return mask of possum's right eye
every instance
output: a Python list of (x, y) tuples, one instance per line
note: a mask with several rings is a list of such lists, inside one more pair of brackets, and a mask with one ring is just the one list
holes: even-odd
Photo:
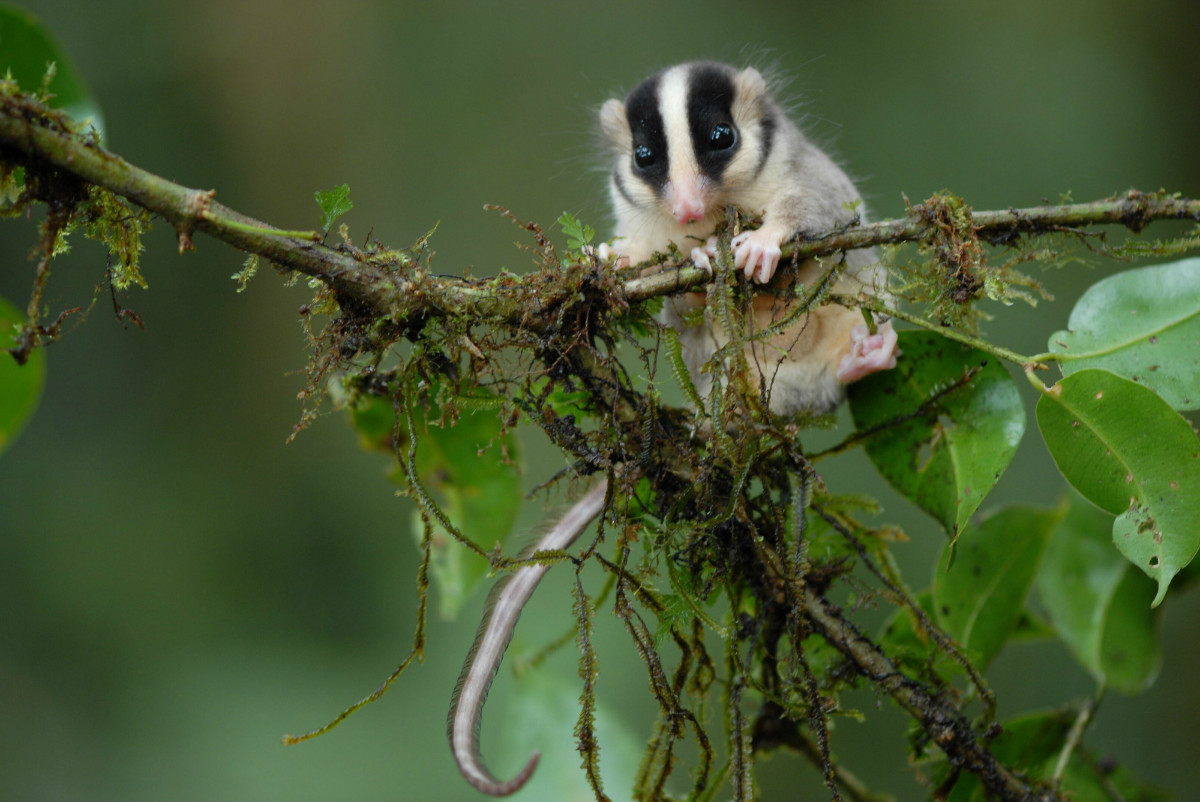
[(636, 147), (634, 153), (634, 160), (636, 165), (640, 168), (645, 168), (653, 165), (656, 160), (655, 152), (648, 146), (643, 144)]
[(715, 151), (720, 150), (726, 150), (732, 147), (736, 144), (737, 138), (735, 129), (731, 125), (724, 123), (720, 123), (713, 128), (710, 137), (710, 148)]

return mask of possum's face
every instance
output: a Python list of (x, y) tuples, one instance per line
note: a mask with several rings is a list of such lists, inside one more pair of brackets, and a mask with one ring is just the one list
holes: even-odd
[(755, 69), (739, 71), (721, 64), (699, 62), (675, 66), (644, 81), (631, 92), (625, 102), (609, 100), (600, 113), (601, 127), (618, 155), (612, 178), (617, 214), (667, 214), (681, 226), (715, 219), (724, 203), (736, 202), (737, 192), (751, 185), (762, 169), (770, 150), (774, 125), (765, 96), (765, 82)]

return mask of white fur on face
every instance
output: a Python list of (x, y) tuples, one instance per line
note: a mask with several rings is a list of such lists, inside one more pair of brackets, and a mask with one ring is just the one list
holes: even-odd
[(676, 67), (667, 71), (660, 80), (658, 92), (659, 106), (663, 121), (667, 142), (671, 176), (682, 175), (697, 176), (699, 171), (693, 150), (693, 145), (688, 116), (688, 70), (683, 67)]
[[(613, 184), (611, 196), (617, 220), (616, 234), (625, 239), (631, 256), (642, 258), (672, 242), (686, 251), (693, 238), (706, 238), (718, 222), (722, 208), (727, 205), (741, 206), (753, 214), (762, 214), (773, 191), (770, 176), (759, 172), (763, 107), (755, 98), (736, 98), (733, 107), (740, 144), (738, 151), (717, 180), (701, 174), (689, 122), (688, 111), (691, 72), (695, 65), (685, 64), (670, 68), (660, 75), (656, 93), (656, 104), (661, 117), (667, 146), (668, 176), (661, 195), (637, 176), (633, 168), (625, 109), (618, 105), (604, 111), (610, 115), (619, 111), (621, 120), (601, 119), (603, 130), (621, 151), (616, 169), (627, 197), (622, 197)], [(676, 219), (675, 210), (686, 204), (694, 208), (699, 203), (703, 205), (704, 219), (681, 225)], [(734, 79), (736, 92), (746, 91), (743, 81)]]

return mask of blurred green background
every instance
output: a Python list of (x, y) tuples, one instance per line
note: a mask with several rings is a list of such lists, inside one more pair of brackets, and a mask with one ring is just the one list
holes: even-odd
[[(548, 226), (565, 208), (607, 230), (604, 178), (592, 125), (597, 106), (661, 66), (696, 57), (776, 63), (789, 77), (810, 131), (846, 162), (877, 219), (947, 187), (980, 208), (1035, 204), (1068, 191), (1083, 201), (1135, 186), (1200, 194), (1200, 65), (1195, 46), (1200, 5), (1170, 2), (1010, 3), (609, 3), (153, 2), (27, 2), (73, 56), (105, 108), (108, 146), (139, 165), (193, 187), (218, 189), (218, 200), (287, 229), (318, 225), (313, 191), (348, 182), (356, 208), (343, 219), (359, 242), (371, 228), (383, 242), (405, 246), (438, 221), (435, 268), (450, 273), (526, 269), (519, 229), (481, 206), (496, 202)], [(152, 289), (122, 297), (147, 323), (146, 331), (121, 329), (104, 298), (48, 352), (48, 381), (39, 413), (0, 463), (0, 797), (7, 799), (479, 799), (458, 777), (443, 736), (448, 699), (484, 600), (478, 592), (457, 622), (430, 620), (427, 657), (376, 703), (318, 741), (284, 749), (279, 735), (316, 727), (380, 682), (410, 647), (417, 553), (407, 529), (411, 510), (384, 479), (385, 460), (359, 450), (341, 414), (328, 414), (289, 445), (306, 356), (295, 310), (309, 295), (266, 270), (239, 296), (230, 277), (242, 260), (230, 247), (199, 237), (197, 252), (178, 256), (170, 227), (156, 227), (142, 265)], [(1200, 782), (1196, 753), (1200, 596), (1194, 589), (1167, 601), (1164, 671), (1153, 691), (1134, 699), (1109, 696), (1088, 742), (1186, 799)], [(503, 670), (484, 722), (484, 752), (505, 777), (535, 744), (546, 752), (524, 799), (585, 799), (570, 735), (578, 686), (571, 647), (519, 682)], [(605, 613), (598, 622), (609, 794), (622, 799), (629, 755), (647, 733), (650, 694), (630, 642)], [(1027, 644), (1008, 649), (990, 675), (1004, 714), (1085, 697), (1090, 681), (1060, 647)], [(873, 723), (839, 720), (834, 745), (867, 782), (914, 800), (921, 796), (902, 755), (903, 720), (866, 692), (857, 701)], [(987, 331), (1015, 350), (1035, 354), (1065, 321), (1074, 295), (1114, 266), (1098, 261), (1042, 277), (1059, 300), (1034, 309), (997, 307)], [(911, 585), (922, 586), (941, 536), (933, 525), (887, 489), (860, 454), (831, 469), (830, 484), (877, 494), (914, 539), (899, 548)], [(1052, 503), (1061, 490), (1032, 421), (1019, 456), (992, 501)], [(105, 267), (101, 249), (81, 239), (55, 270), (46, 297), (52, 311), (88, 303)], [(568, 576), (552, 576), (539, 592), (509, 654), (528, 654), (570, 625)], [(0, 227), (0, 294), (24, 307), (32, 278), (33, 225), (9, 221)], [(812, 769), (782, 755), (761, 765), (763, 799), (823, 798)], [(531, 435), (526, 448), (540, 456), (526, 481), (543, 481), (559, 464)], [(544, 512), (532, 503), (522, 522), (531, 527)]]

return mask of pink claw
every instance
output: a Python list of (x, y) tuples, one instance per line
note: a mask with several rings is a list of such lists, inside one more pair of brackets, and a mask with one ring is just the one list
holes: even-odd
[(732, 239), (731, 244), (733, 250), (735, 266), (744, 270), (746, 277), (754, 279), (761, 283), (766, 283), (772, 278), (781, 257), (780, 241), (772, 232), (761, 229), (741, 233)]

